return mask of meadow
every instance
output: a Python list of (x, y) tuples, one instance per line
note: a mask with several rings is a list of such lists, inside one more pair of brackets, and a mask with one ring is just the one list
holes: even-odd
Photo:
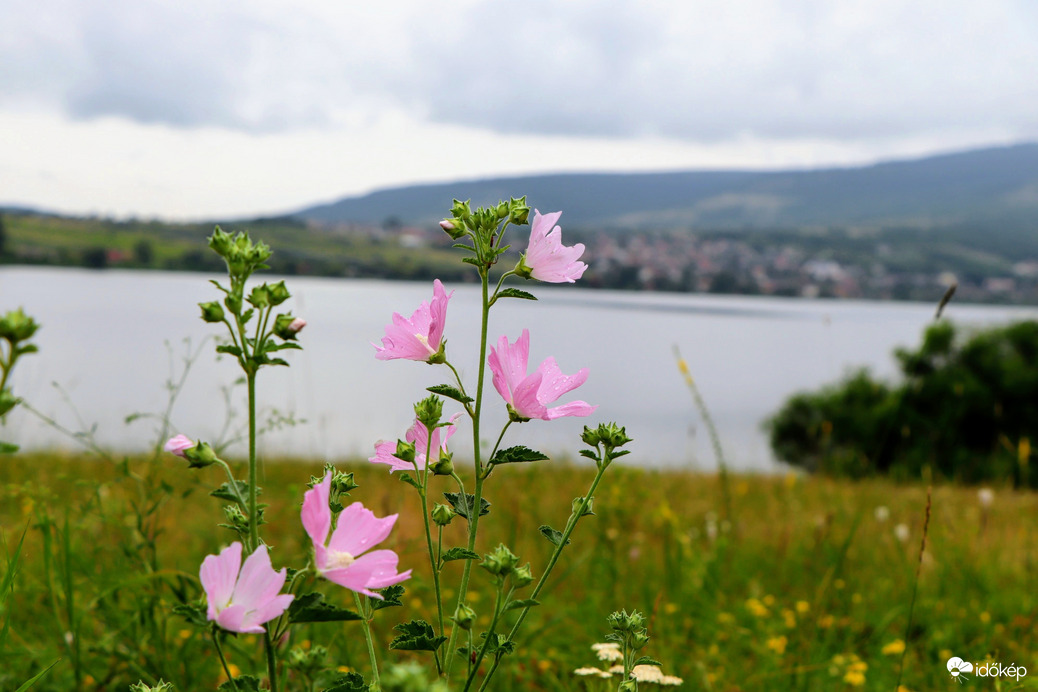
[[(613, 610), (638, 608), (649, 615), (649, 653), (691, 690), (894, 690), (904, 652), (903, 687), (918, 692), (954, 685), (944, 664), (952, 656), (1038, 669), (1036, 565), (1038, 496), (997, 488), (988, 506), (975, 487), (934, 486), (926, 549), (919, 563), (928, 488), (876, 480), (853, 482), (790, 474), (730, 476), (730, 518), (717, 475), (642, 470), (617, 463), (610, 469), (611, 481), (593, 503), (596, 515), (581, 523), (552, 583), (494, 683), (496, 690), (607, 690), (617, 683), (573, 675), (580, 666), (606, 667), (589, 648), (608, 631), (604, 618)], [(222, 518), (219, 502), (206, 493), (218, 479), (215, 467), (198, 471), (172, 455), (108, 461), (96, 457), (19, 454), (0, 464), (0, 517), (8, 560), (18, 566), (2, 613), (9, 633), (0, 666), (0, 687), (7, 691), (53, 663), (34, 690), (125, 690), (132, 682), (174, 681), (177, 690), (211, 689), (223, 671), (205, 633), (172, 611), (175, 605), (200, 601), (198, 570), (201, 556), (234, 538), (230, 530), (213, 528)], [(478, 546), (480, 552), (504, 540), (523, 561), (543, 566), (552, 546), (538, 531), (536, 517), (561, 524), (594, 472), (582, 461), (505, 467), (489, 498), (494, 516)], [(418, 499), (380, 466), (355, 461), (338, 467), (353, 472), (359, 487), (350, 494), (380, 514), (401, 513), (391, 542), (415, 576), (407, 582), (402, 608), (385, 609), (374, 623), (376, 639), (388, 644), (395, 622), (416, 617), (432, 620), (433, 608)], [(266, 538), (275, 556), (299, 554), (308, 545), (297, 518), (307, 479), (322, 472), (315, 462), (267, 460), (261, 466)], [(302, 664), (289, 672), (287, 689), (310, 690), (321, 670), (367, 669), (364, 641), (356, 622), (308, 625), (283, 644)], [(263, 662), (245, 635), (227, 640), (226, 651), (234, 672), (261, 674)], [(1030, 671), (1025, 679), (970, 682), (1004, 690), (1035, 687)], [(456, 523), (445, 528), (445, 544), (463, 544), (465, 530)], [(907, 618), (918, 566), (918, 593), (910, 629)], [(307, 656), (312, 641), (325, 644), (327, 656)], [(476, 609), (489, 595), (478, 591), (469, 598)]]

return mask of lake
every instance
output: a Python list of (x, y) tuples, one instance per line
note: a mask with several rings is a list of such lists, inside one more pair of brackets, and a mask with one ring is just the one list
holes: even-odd
[[(616, 420), (634, 439), (627, 463), (661, 467), (715, 468), (709, 437), (674, 361), (673, 345), (680, 347), (718, 426), (730, 465), (740, 470), (778, 470), (761, 424), (790, 394), (836, 380), (852, 368), (867, 366), (880, 376), (895, 377), (894, 347), (917, 345), (923, 329), (933, 320), (934, 305), (926, 304), (615, 292), (531, 283), (522, 287), (537, 294), (539, 301), (501, 300), (491, 313), (490, 341), (506, 333), (513, 342), (525, 327), (531, 331), (531, 369), (552, 354), (567, 375), (587, 366), (591, 373), (586, 384), (559, 402), (581, 398), (600, 407), (589, 419), (571, 418), (512, 426), (505, 441), (575, 458), (583, 424)], [(241, 374), (227, 357), (218, 363), (210, 340), (221, 331), (201, 321), (196, 303), (220, 297), (202, 274), (8, 267), (0, 269), (0, 311), (21, 306), (43, 325), (35, 338), (41, 353), (21, 359), (13, 379), (14, 393), (73, 430), (95, 428), (99, 443), (120, 451), (145, 450), (154, 438), (149, 420), (125, 421), (132, 413), (163, 411), (171, 364), (179, 368), (188, 348), (201, 349), (171, 416), (176, 430), (193, 438), (216, 439), (226, 424), (224, 390)], [(408, 315), (433, 292), (430, 283), (288, 277), (287, 283), (294, 296), (287, 306), (309, 322), (300, 339), (305, 351), (287, 351), (291, 367), (262, 370), (258, 387), (261, 408), (288, 413), (307, 422), (271, 432), (262, 439), (262, 453), (333, 459), (371, 456), (375, 441), (402, 437), (413, 416), (411, 404), (425, 394), (424, 387), (450, 381), (446, 368), (407, 361), (377, 361), (371, 343), (379, 343), (393, 311)], [(447, 318), (448, 357), (458, 366), (469, 390), (474, 390), (479, 330), (479, 288), (472, 285), (446, 286), (454, 292)], [(75, 443), (23, 410), (15, 409), (0, 437), (28, 448), (75, 447)], [(952, 302), (944, 314), (953, 321), (979, 326), (1038, 316), (1037, 309), (963, 305)], [(484, 431), (495, 436), (506, 418), (502, 402), (490, 384), (488, 372)], [(233, 428), (244, 423), (244, 387), (232, 388)], [(467, 427), (452, 440), (459, 458), (471, 457), (471, 437)]]

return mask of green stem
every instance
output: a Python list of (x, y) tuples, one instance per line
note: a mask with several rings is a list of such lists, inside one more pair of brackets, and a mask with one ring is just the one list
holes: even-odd
[(381, 692), (381, 686), (377, 662), (370, 625), (372, 616), (370, 611), (361, 601), (359, 594), (354, 591), (354, 597), (357, 608), (363, 615), (362, 623), (370, 660), (372, 672), (371, 692)]
[(278, 692), (278, 685), (275, 644), (271, 637), (269, 629), (264, 635), (266, 658), (271, 692)]
[(496, 301), (504, 281), (508, 277), (515, 274), (515, 270), (510, 270), (502, 274), (495, 289), (492, 297), (490, 300), (490, 305), (493, 305)]
[[(443, 636), (444, 628), (444, 623), (439, 575), (439, 569), (438, 558), (433, 549), (429, 516), (428, 499), (427, 495), (428, 491), (429, 467), (431, 463), (432, 441), (432, 431), (427, 429), (426, 465), (422, 477), (422, 487), (419, 492), (422, 502), (422, 512), (427, 546), (434, 584), (434, 588), (436, 600), (439, 631), (440, 636)], [(437, 666), (439, 670), (439, 662), (437, 658)]]
[(249, 514), (250, 539), (251, 543), (250, 552), (256, 550), (259, 546), (257, 507), (257, 474), (256, 451), (256, 376), (254, 372), (247, 372), (249, 419)]
[(236, 683), (225, 658), (218, 636), (215, 625), (210, 631), (217, 652), (225, 673), (232, 686), (236, 692), (238, 691), (237, 683)]
[[(469, 511), (470, 516), (468, 520), (469, 528), (468, 550), (474, 551), (477, 535), (483, 483), (479, 433), (485, 374), (489, 312), (488, 276), (486, 268), (480, 268), (482, 296), (482, 307), (480, 349), (475, 406), (472, 418), (473, 440), (473, 451), (475, 470), (474, 502)], [(465, 560), (461, 581), (459, 587), (457, 602), (459, 606), (465, 602), (473, 560)], [(446, 657), (446, 674), (449, 679), (455, 657), (455, 645), (458, 629), (455, 625), (451, 632)], [(465, 502), (466, 496), (462, 488), (461, 500)]]
[(469, 690), (490, 644), (492, 637), (496, 638), (495, 629), (501, 613), (502, 597), (504, 590), (504, 579), (502, 578), (498, 588), (495, 600), (493, 615), (487, 631), (486, 636), (476, 659), (471, 667), (462, 692)]
[[(508, 428), (509, 428), (513, 421), (510, 419), (505, 425), (502, 430), (496, 442), (488, 459), (492, 461), (494, 457)], [(492, 468), (492, 467), (488, 467), (486, 474), (488, 476)]]

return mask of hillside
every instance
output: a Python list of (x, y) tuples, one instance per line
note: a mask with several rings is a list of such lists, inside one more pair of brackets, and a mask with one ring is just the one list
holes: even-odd
[(464, 181), (387, 189), (301, 210), (293, 215), (313, 221), (379, 224), (390, 218), (408, 224), (429, 224), (443, 217), (449, 198), (472, 199), (474, 204), (489, 204), (511, 195), (524, 194), (541, 209), (564, 209), (569, 227), (642, 229), (688, 227), (718, 230), (817, 227), (821, 226), (928, 227), (968, 223), (1017, 231), (1038, 228), (1038, 143), (931, 156), (923, 159), (887, 162), (863, 167), (771, 172), (737, 171), (704, 171), (634, 174), (560, 174)]

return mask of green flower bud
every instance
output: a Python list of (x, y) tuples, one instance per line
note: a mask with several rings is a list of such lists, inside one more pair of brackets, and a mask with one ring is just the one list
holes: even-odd
[(618, 688), (618, 692), (637, 692), (637, 681), (632, 679), (626, 680), (621, 683)]
[(489, 572), (497, 576), (506, 576), (512, 572), (518, 563), (518, 557), (511, 552), (504, 544), (499, 544), (499, 546), (485, 556), (480, 565)]
[(257, 308), (264, 308), (271, 304), (270, 296), (267, 284), (264, 284), (259, 286), (255, 286), (252, 290), (247, 300), (251, 305)]
[(242, 307), (242, 299), (240, 295), (232, 292), (225, 297), (224, 304), (231, 313), (235, 315), (240, 315)]
[(207, 442), (198, 442), (194, 447), (188, 448), (183, 450), (183, 456), (188, 460), (190, 468), (203, 468), (217, 462), (218, 458), (212, 447)]
[(454, 198), (451, 210), (451, 216), (467, 225), (472, 215), (472, 213), (469, 201), (462, 202)]
[(643, 648), (649, 642), (649, 637), (643, 629), (641, 632), (637, 632), (631, 635), (631, 646), (636, 650)]
[(430, 465), (430, 469), (434, 475), (449, 476), (454, 472), (454, 467), (452, 461), (452, 453), (441, 450), (438, 459)]
[(452, 619), (462, 629), (467, 631), (470, 630), (476, 616), (475, 611), (463, 603), (458, 606)]
[(513, 271), (518, 276), (527, 279), (532, 279), (532, 270), (525, 262), (525, 252), (520, 257), (520, 258)]
[(459, 220), (445, 219), (439, 222), (440, 227), (453, 239), (457, 240), (466, 234), (464, 227)]
[(283, 280), (267, 286), (267, 291), (271, 306), (277, 306), (281, 304), (291, 297), (291, 296)]
[(510, 202), (510, 223), (517, 225), (527, 225), (528, 219), (530, 208), (526, 203), (526, 195), (518, 199), (512, 198)]
[(279, 314), (276, 318), (274, 326), (274, 334), (283, 340), (288, 341), (294, 341), (298, 332), (306, 325), (306, 321), (301, 318), (295, 317), (290, 314)]
[(396, 451), (393, 456), (406, 462), (414, 462), (416, 452), (414, 443), (401, 440), (398, 440)]
[[(594, 516), (593, 507), (593, 502), (594, 498), (593, 497), (588, 500), (587, 505), (579, 516), (581, 517), (586, 516)], [(572, 502), (571, 506), (573, 514), (579, 512), (584, 499), (583, 497), (577, 497)]]
[(13, 344), (22, 341), (26, 340), (32, 337), (40, 325), (31, 318), (25, 314), (21, 307), (15, 310), (7, 312), (0, 320), (0, 337), (8, 341)]
[(443, 400), (435, 395), (432, 395), (414, 404), (414, 410), (417, 418), (426, 428), (430, 433), (438, 424), (442, 416)]
[(511, 214), (510, 203), (501, 200), (497, 206), (495, 212), (498, 220), (504, 220), (510, 218)]
[(212, 235), (208, 240), (209, 247), (214, 250), (217, 254), (226, 259), (233, 248), (233, 242), (230, 234), (225, 232), (218, 226), (216, 226)]
[(434, 523), (438, 526), (445, 526), (449, 524), (457, 513), (449, 506), (441, 503), (437, 503), (431, 512), (431, 515)]
[(223, 321), (225, 317), (224, 311), (220, 304), (214, 301), (198, 304), (201, 309), (203, 320), (208, 323), (219, 323)]
[(529, 422), (531, 418), (524, 417), (519, 414), (512, 406), (511, 404), (507, 404), (506, 407), (511, 421), (520, 423), (525, 422)]
[(224, 505), (224, 511), (228, 524), (220, 525), (231, 529), (242, 535), (249, 533), (249, 520), (237, 504)]
[(533, 581), (533, 577), (530, 564), (528, 563), (522, 567), (515, 569), (512, 575), (513, 583), (516, 588), (521, 588), (527, 586)]
[(175, 689), (172, 683), (168, 683), (161, 679), (155, 686), (150, 686), (142, 681), (130, 685), (129, 690), (131, 692), (174, 692)]
[(593, 447), (597, 447), (601, 440), (598, 430), (598, 428), (593, 429), (585, 425), (581, 437), (582, 441), (586, 444)]

